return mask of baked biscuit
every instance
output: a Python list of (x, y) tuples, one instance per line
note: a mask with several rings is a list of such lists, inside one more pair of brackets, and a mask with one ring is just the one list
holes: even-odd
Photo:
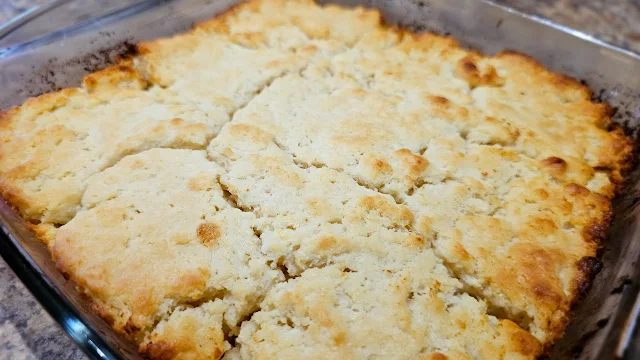
[[(485, 315), (486, 306), (466, 294), (457, 295), (443, 290), (423, 290), (425, 286), (435, 286), (438, 273), (422, 258), (395, 273), (379, 267), (374, 259), (364, 256), (358, 266), (346, 270), (336, 265), (307, 270), (301, 277), (277, 285), (268, 295), (261, 308), (243, 327), (237, 341), (242, 359), (298, 359), (303, 358), (326, 359), (344, 358), (355, 359), (382, 357), (398, 359), (533, 359), (541, 348), (533, 337), (508, 320), (501, 320)], [(434, 277), (426, 280), (421, 270)]]
[(356, 358), (495, 359), (535, 358), (564, 332), (571, 306), (586, 292), (599, 264), (595, 256), (610, 220), (610, 200), (622, 186), (623, 174), (630, 166), (634, 143), (612, 125), (610, 107), (593, 102), (587, 88), (575, 80), (548, 71), (529, 57), (507, 51), (491, 57), (461, 48), (455, 40), (426, 33), (416, 34), (383, 24), (377, 10), (317, 5), (310, 0), (252, 0), (237, 6), (181, 35), (138, 44), (138, 53), (112, 67), (87, 76), (81, 86), (43, 95), (0, 114), (0, 185), (2, 194), (49, 246), (60, 270), (88, 297), (97, 313), (138, 345), (144, 355), (153, 359), (262, 358)]
[[(91, 177), (82, 201), (82, 208), (74, 219), (59, 229), (53, 249), (53, 256), (60, 271), (67, 275), (92, 302), (95, 310), (118, 330), (139, 343), (153, 330), (143, 349), (153, 354), (159, 346), (154, 339), (159, 338), (163, 347), (180, 344), (177, 348), (164, 350), (180, 352), (183, 344), (169, 329), (179, 327), (186, 322), (194, 323), (193, 327), (216, 325), (214, 330), (229, 335), (236, 331), (244, 317), (255, 311), (267, 289), (276, 282), (284, 279), (282, 274), (259, 250), (260, 242), (254, 233), (255, 216), (232, 207), (227, 202), (217, 180), (222, 169), (206, 159), (204, 151), (164, 149), (153, 149), (136, 155), (128, 156), (109, 169)], [(202, 310), (215, 320), (189, 321)], [(220, 354), (230, 346), (225, 342), (216, 342)], [(163, 327), (154, 329), (155, 324), (165, 320)], [(200, 303), (214, 302), (204, 307)], [(183, 310), (194, 307), (199, 310)], [(175, 314), (179, 309), (183, 315)]]
[(202, 149), (230, 117), (221, 107), (211, 106), (206, 110), (188, 101), (183, 100), (159, 87), (148, 84), (137, 72), (122, 64), (85, 77), (83, 87), (67, 89), (28, 100), (25, 104), (2, 114), (0, 134), (3, 140), (0, 144), (0, 180), (3, 196), (15, 206), (26, 219), (35, 223), (50, 224), (63, 224), (72, 219), (80, 207), (80, 203), (88, 178), (114, 164), (125, 155), (156, 147), (170, 147)]
[[(332, 58), (327, 67), (334, 76), (345, 76), (359, 81), (362, 87), (389, 95), (438, 103), (441, 109), (440, 115), (455, 123), (468, 118), (483, 119), (480, 129), (473, 122), (459, 127), (459, 134), (469, 142), (507, 146), (526, 156), (542, 161), (559, 158), (567, 165), (562, 172), (553, 172), (559, 177), (581, 177), (581, 185), (609, 196), (614, 194), (622, 179), (620, 173), (628, 168), (632, 154), (632, 142), (618, 129), (612, 129), (611, 119), (612, 111), (608, 104), (591, 102), (591, 92), (576, 80), (547, 70), (534, 60), (524, 55), (511, 52), (503, 52), (491, 57), (461, 48), (457, 41), (427, 33), (419, 35), (402, 32), (395, 38), (376, 34), (353, 48)], [(577, 134), (567, 139), (566, 134)]]
[(382, 263), (404, 252), (419, 251), (426, 246), (423, 239), (406, 231), (412, 222), (413, 216), (405, 206), (396, 204), (392, 197), (360, 186), (349, 176), (328, 168), (301, 168), (294, 163), (292, 157), (277, 146), (272, 135), (252, 126), (241, 124), (228, 124), (220, 135), (211, 144), (208, 150), (212, 158), (223, 164), (225, 170), (219, 181), (239, 208), (255, 213), (262, 243), (262, 251), (285, 268), (289, 276), (298, 276), (308, 268), (326, 265), (354, 253), (365, 252), (375, 254)]
[[(293, 153), (299, 161), (309, 164), (314, 163), (345, 171), (367, 186), (379, 189), (395, 196), (408, 192), (421, 183), (441, 181), (429, 175), (427, 163), (422, 154), (435, 138), (456, 136), (468, 143), (505, 147), (528, 157), (518, 142), (523, 131), (513, 126), (507, 121), (499, 121), (476, 108), (457, 105), (440, 94), (446, 91), (446, 85), (441, 93), (435, 89), (432, 93), (405, 92), (387, 93), (370, 87), (354, 76), (342, 73), (335, 73), (327, 63), (318, 61), (303, 71), (302, 75), (290, 74), (276, 80), (247, 106), (234, 115), (234, 122), (252, 124), (275, 134), (279, 143)], [(616, 184), (608, 177), (612, 170), (595, 169), (584, 162), (556, 153), (547, 152), (542, 156), (532, 158), (540, 163), (541, 169), (560, 181), (572, 182), (607, 196), (612, 196)], [(328, 147), (333, 151), (322, 151)]]
[[(587, 164), (577, 161), (571, 165), (559, 158), (538, 160), (522, 153), (516, 144), (518, 131), (473, 111), (468, 111), (431, 95), (420, 100), (413, 94), (391, 95), (365, 87), (357, 79), (332, 74), (320, 66), (311, 66), (300, 75), (291, 74), (277, 80), (246, 107), (234, 116), (233, 123), (253, 125), (273, 133), (278, 144), (304, 166), (324, 166), (346, 172), (366, 187), (393, 195), (401, 203), (419, 197), (422, 186), (450, 186), (454, 188), (439, 206), (428, 196), (412, 203), (411, 209), (414, 213), (422, 236), (449, 250), (439, 252), (463, 280), (496, 307), (529, 328), (541, 341), (548, 343), (560, 335), (566, 323), (571, 305), (581, 294), (592, 275), (592, 266), (585, 268), (585, 261), (592, 265), (602, 234), (592, 234), (610, 221), (609, 201), (604, 197), (583, 187), (598, 184), (599, 174)], [(460, 219), (471, 219), (469, 207), (456, 208), (468, 189), (472, 208), (479, 207), (476, 213), (493, 218), (502, 206), (510, 209), (509, 219), (499, 219), (494, 231), (484, 218), (475, 218), (474, 226), (486, 228), (452, 240), (444, 233)], [(430, 223), (433, 213), (452, 220), (445, 225)], [(518, 253), (505, 252), (504, 246), (511, 245), (512, 238), (525, 242), (512, 249)], [(605, 178), (606, 187), (594, 189), (607, 193), (611, 183)], [(491, 233), (495, 238), (483, 240), (475, 237)], [(502, 274), (518, 274), (513, 279)], [(542, 278), (532, 275), (545, 273)], [(577, 171), (564, 171), (570, 167)]]
[(512, 322), (487, 315), (486, 305), (463, 292), (461, 283), (452, 277), (424, 240), (408, 230), (413, 217), (405, 206), (396, 204), (391, 197), (365, 188), (346, 175), (327, 168), (302, 168), (273, 141), (273, 136), (254, 127), (242, 124), (228, 124), (211, 144), (208, 152), (223, 164), (226, 170), (220, 181), (241, 208), (252, 211), (258, 218), (262, 248), (266, 255), (283, 265), (289, 276), (300, 277), (278, 285), (270, 291), (259, 312), (253, 314), (252, 319), (244, 324), (237, 341), (243, 359), (347, 358), (389, 357), (404, 359), (442, 355), (452, 358), (533, 358), (541, 352), (541, 346), (535, 338)]
[[(305, 67), (312, 57), (323, 57), (344, 50), (346, 45), (357, 41), (358, 30), (365, 33), (379, 24), (379, 13), (362, 10), (346, 12), (334, 7), (327, 11), (308, 2), (256, 1), (235, 8), (223, 16), (199, 25), (189, 33), (138, 45), (139, 55), (123, 61), (118, 65), (87, 76), (82, 87), (62, 90), (31, 99), (21, 106), (2, 113), (0, 135), (4, 140), (0, 146), (0, 181), (4, 195), (27, 220), (39, 225), (33, 229), (48, 243), (55, 235), (55, 227), (64, 224), (75, 215), (88, 177), (112, 165), (125, 155), (156, 147), (203, 149), (232, 113), (243, 106), (275, 78), (289, 72), (295, 72)], [(300, 21), (311, 16), (319, 22), (315, 28), (312, 21)], [(336, 18), (344, 18), (337, 26), (329, 24)]]
[(231, 347), (225, 338), (223, 321), (224, 313), (228, 307), (225, 301), (215, 300), (204, 303), (200, 307), (180, 309), (175, 311), (168, 317), (160, 322), (144, 340), (140, 346), (140, 352), (153, 359), (218, 359)]
[[(562, 334), (572, 305), (583, 294), (599, 265), (594, 258), (603, 236), (602, 230), (610, 221), (610, 204), (608, 199), (617, 183), (614, 167), (594, 169), (586, 160), (551, 152), (540, 158), (528, 155), (519, 142), (521, 130), (504, 121), (497, 121), (479, 109), (461, 107), (438, 95), (408, 90), (383, 91), (346, 72), (334, 72), (327, 63), (317, 62), (299, 74), (290, 74), (275, 81), (246, 107), (235, 114), (232, 124), (250, 124), (273, 134), (276, 142), (302, 165), (335, 169), (351, 176), (364, 186), (391, 195), (400, 203), (407, 203), (415, 216), (416, 228), (437, 250), (467, 285), (499, 311), (506, 312), (546, 345)], [(448, 232), (459, 219), (474, 222), (464, 230), (458, 229), (454, 240)], [(420, 195), (423, 187), (445, 191), (450, 197)], [(449, 218), (447, 223), (431, 224), (432, 218)], [(330, 61), (340, 63), (341, 54)], [(605, 132), (592, 125), (595, 133)], [(588, 151), (600, 151), (597, 146)]]
[(365, 34), (379, 30), (380, 14), (372, 10), (356, 9), (352, 11), (345, 11), (335, 6), (320, 7), (309, 1), (270, 0), (266, 1), (253, 1), (235, 6), (221, 16), (198, 25), (190, 32), (167, 39), (157, 40), (137, 45), (140, 56), (136, 57), (135, 66), (152, 81), (196, 102), (207, 104), (212, 101), (226, 104), (227, 111), (232, 112), (245, 105), (263, 88), (275, 79), (287, 73), (298, 72), (316, 59), (325, 59), (337, 53), (343, 52)]
[(543, 342), (550, 342), (564, 330), (571, 306), (584, 292), (591, 278), (597, 250), (602, 240), (601, 224), (609, 223), (611, 214), (609, 201), (605, 197), (573, 183), (560, 183), (541, 169), (538, 162), (525, 157), (510, 149), (465, 143), (457, 138), (435, 140), (424, 155), (430, 165), (446, 181), (424, 184), (401, 199), (415, 214), (414, 229), (434, 245), (435, 252), (443, 258), (466, 285), (492, 305), (508, 313), (510, 319), (517, 319)]

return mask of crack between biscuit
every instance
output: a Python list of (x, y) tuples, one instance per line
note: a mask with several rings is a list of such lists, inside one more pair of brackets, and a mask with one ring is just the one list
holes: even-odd
[[(212, 136), (206, 138), (204, 144), (200, 146), (186, 146), (174, 145), (150, 147), (127, 152), (114, 157), (107, 165), (90, 176), (94, 176), (103, 172), (114, 166), (126, 156), (133, 155), (146, 151), (159, 148), (180, 149), (201, 150), (205, 150), (211, 142), (218, 136), (220, 131)], [(231, 123), (236, 113), (248, 106), (260, 93), (266, 89), (275, 81), (292, 73), (302, 73), (311, 63), (311, 61), (304, 66), (296, 71), (286, 71), (279, 75), (274, 77), (268, 81), (262, 86), (256, 90), (255, 94), (247, 101), (228, 114), (229, 119), (225, 124)], [(148, 75), (141, 72), (138, 72), (149, 85), (140, 90), (147, 93), (152, 87), (156, 85)], [(70, 221), (74, 219), (82, 208), (82, 204), (78, 204), (78, 210), (69, 220)], [(52, 246), (55, 239), (39, 239), (45, 243), (50, 242)], [(86, 186), (80, 195), (80, 200), (86, 191)], [(58, 226), (62, 226), (68, 222), (57, 224)], [(131, 68), (135, 70), (132, 66)]]
[[(435, 255), (447, 269), (450, 276), (460, 281), (463, 286), (460, 293), (464, 293), (478, 300), (486, 303), (488, 307), (487, 314), (495, 317), (499, 319), (504, 319), (513, 321), (521, 326), (524, 330), (532, 331), (533, 318), (523, 311), (515, 313), (502, 306), (497, 304), (484, 294), (476, 287), (471, 285), (470, 278), (478, 279), (476, 275), (472, 273), (467, 274), (461, 271), (458, 266), (451, 263), (444, 257), (432, 246)], [(318, 168), (318, 169), (325, 168), (349, 175), (349, 174), (342, 169), (335, 169), (318, 162), (308, 163), (300, 161), (284, 146), (273, 139), (273, 143), (282, 151), (289, 156), (293, 164), (301, 169)], [(349, 176), (360, 186), (384, 195), (392, 196), (398, 205), (404, 205), (404, 203), (396, 199), (395, 197), (381, 189), (369, 186)], [(405, 230), (414, 235), (419, 233), (414, 227), (413, 223)], [(487, 215), (494, 216), (503, 207), (499, 207), (490, 211)], [(444, 180), (440, 183), (448, 181), (459, 181), (460, 179), (453, 177)], [(417, 215), (415, 211), (409, 209), (415, 217)], [(437, 240), (431, 240), (431, 244)], [(500, 194), (501, 198), (505, 194)], [(302, 273), (309, 268), (305, 268)], [(510, 245), (506, 243), (505, 247)]]
[[(461, 273), (459, 268), (450, 263), (436, 251), (435, 256), (439, 258), (448, 270), (451, 276), (459, 280), (464, 286), (464, 292), (471, 296), (488, 304), (488, 314), (494, 316), (499, 319), (507, 319), (515, 322), (524, 328), (530, 331), (534, 331), (533, 324), (533, 318), (523, 310), (514, 312), (514, 309), (510, 309), (493, 301), (492, 298), (485, 295), (475, 286), (471, 286), (475, 281), (472, 279), (478, 279), (476, 275), (472, 273), (467, 274)], [(288, 155), (293, 163), (302, 169), (315, 168), (327, 168), (332, 170), (350, 175), (342, 169), (334, 169), (321, 162), (317, 162), (309, 163), (300, 161), (283, 145), (274, 140), (275, 145), (282, 151)], [(352, 177), (352, 179), (361, 186), (379, 193), (390, 195), (382, 189), (374, 188), (358, 181)], [(495, 216), (503, 207), (500, 206), (486, 213), (487, 216)], [(441, 182), (452, 181), (460, 181), (461, 179), (457, 177), (452, 177)], [(503, 200), (506, 193), (502, 192), (495, 193)], [(412, 225), (410, 231), (417, 233)], [(507, 178), (506, 183), (513, 178)], [(396, 203), (402, 205), (402, 202), (398, 201)], [(508, 244), (501, 248), (509, 246)], [(415, 211), (411, 212), (416, 215)]]
[[(240, 106), (229, 114), (229, 120), (227, 123), (233, 122), (236, 113), (247, 107), (250, 103), (275, 81), (280, 78), (288, 75), (293, 72), (286, 72), (272, 79), (255, 93), (255, 95), (244, 104)], [(383, 190), (379, 188), (369, 186), (365, 183), (354, 178), (353, 178), (359, 185), (368, 189), (384, 194), (391, 195), (398, 204), (403, 204), (402, 199), (397, 197), (397, 195), (387, 193)], [(256, 213), (253, 209), (241, 207), (237, 202), (237, 199), (233, 199), (233, 194), (229, 191), (223, 188), (223, 190), (227, 193), (225, 197), (230, 206), (237, 208), (243, 211), (250, 211)], [(167, 315), (167, 318), (177, 309), (181, 306), (190, 307), (200, 307), (204, 302), (215, 300), (216, 296), (212, 299), (201, 299), (193, 303), (189, 303), (184, 305), (178, 305), (172, 309), (171, 313)], [(96, 174), (104, 171), (118, 163), (123, 157), (140, 152), (145, 151), (150, 149), (145, 149), (122, 155), (111, 164), (98, 172)], [(306, 164), (299, 161), (294, 156), (294, 163), (302, 168), (311, 166), (319, 168), (328, 167), (324, 164)], [(207, 140), (205, 146), (192, 150), (201, 150), (207, 147), (211, 140), (212, 140), (218, 135), (214, 135), (212, 138)], [(416, 187), (411, 189), (414, 191), (422, 186), (426, 184), (437, 184), (424, 181), (426, 182), (419, 183)], [(311, 63), (310, 61), (306, 66), (297, 72), (302, 73)], [(156, 321), (153, 327), (157, 326), (157, 324), (165, 318)], [(185, 147), (173, 147), (169, 146), (169, 148), (183, 149)], [(450, 265), (446, 265), (450, 272), (451, 270)], [(253, 312), (247, 317), (248, 318), (252, 317)], [(260, 238), (261, 233), (255, 235)], [(343, 172), (342, 170), (334, 169), (334, 170)], [(228, 334), (226, 330), (224, 334)], [(280, 148), (287, 152), (282, 147)]]
[[(537, 163), (544, 161), (549, 156), (533, 156), (519, 146), (518, 142), (520, 138), (519, 133), (519, 129), (515, 129), (516, 139), (512, 142), (507, 144), (503, 144), (497, 141), (479, 142), (470, 141), (467, 137), (470, 128), (459, 127), (458, 134), (467, 144), (475, 144), (487, 146), (494, 146), (514, 151), (521, 156)], [(375, 92), (385, 97), (394, 97), (403, 96), (404, 93), (396, 91), (388, 91), (383, 87), (374, 88), (376, 80), (375, 74), (370, 74), (359, 72), (362, 76), (357, 76), (353, 78), (366, 90)], [(614, 188), (614, 193), (618, 193), (621, 187), (620, 181), (615, 179), (621, 176), (616, 174), (616, 167), (593, 167), (589, 165), (586, 159), (582, 159), (576, 158), (576, 160), (593, 169), (596, 174), (605, 174), (610, 181)], [(485, 118), (491, 118), (508, 128), (514, 128), (514, 127), (507, 119), (491, 117), (478, 107), (475, 107), (482, 113)], [(569, 184), (573, 181), (563, 179), (550, 174), (547, 175), (564, 184)], [(334, 68), (334, 64), (331, 62), (326, 70), (333, 76), (337, 72)], [(596, 179), (595, 174), (589, 181)], [(468, 124), (473, 128), (474, 124)], [(606, 187), (603, 191), (607, 192)], [(559, 154), (564, 157), (568, 156)]]
[[(152, 333), (159, 323), (170, 318), (173, 312), (188, 308), (197, 308), (208, 302), (217, 300), (224, 300), (226, 290), (221, 291), (217, 291), (211, 294), (206, 294), (202, 297), (193, 301), (177, 301), (167, 312), (160, 315), (148, 329), (139, 334), (139, 336), (145, 337)], [(205, 141), (204, 145), (188, 147), (180, 146), (163, 146), (151, 147), (125, 153), (115, 157), (109, 164), (92, 175), (94, 176), (103, 172), (117, 165), (124, 157), (146, 151), (159, 148), (184, 149), (197, 150), (205, 150), (212, 140), (218, 136), (219, 132)], [(255, 95), (248, 101), (240, 106), (229, 114), (229, 120), (227, 123), (231, 122), (235, 114), (247, 106), (263, 91), (267, 88), (275, 81), (280, 78), (288, 75), (293, 72), (286, 72), (272, 79), (256, 91)], [(219, 182), (223, 189), (223, 196), (229, 205), (242, 211), (247, 212), (252, 211), (252, 209), (240, 206), (234, 199), (232, 193), (228, 191), (222, 182)], [(236, 335), (231, 333), (230, 329), (223, 329), (226, 340), (233, 345)], [(244, 318), (239, 321), (238, 326), (249, 319), (256, 312), (260, 311), (259, 304), (256, 304), (256, 309), (248, 313)], [(276, 265), (285, 276), (285, 282), (293, 278), (282, 265)], [(131, 337), (135, 332), (143, 330), (127, 329), (125, 325), (125, 330)], [(80, 203), (79, 209), (69, 221), (75, 218), (79, 212), (83, 210)], [(296, 72), (300, 73), (305, 70), (310, 64), (310, 62)], [(85, 186), (80, 198), (84, 197), (87, 188)], [(257, 238), (261, 241), (260, 234), (254, 229)], [(52, 247), (55, 240), (54, 237), (48, 245)], [(65, 224), (57, 224), (59, 228)], [(148, 91), (149, 87), (142, 91)], [(227, 326), (225, 322), (223, 326)]]

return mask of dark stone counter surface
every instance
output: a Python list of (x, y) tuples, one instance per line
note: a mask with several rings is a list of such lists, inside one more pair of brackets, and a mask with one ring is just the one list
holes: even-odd
[[(4, 261), (0, 258), (0, 359), (30, 360), (41, 359), (86, 359), (81, 352), (64, 332), (41, 307), (8, 267)], [(525, 12), (545, 17), (562, 24), (585, 32), (611, 43), (640, 53), (640, 0), (498, 0), (499, 3), (510, 6)], [(1, 0), (0, 5), (0, 23), (3, 23), (34, 6), (44, 3), (50, 0)]]

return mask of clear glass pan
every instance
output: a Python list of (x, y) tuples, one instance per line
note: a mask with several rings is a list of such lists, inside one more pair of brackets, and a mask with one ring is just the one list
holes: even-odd
[[(79, 83), (83, 75), (109, 64), (117, 56), (128, 52), (136, 42), (174, 34), (189, 28), (196, 22), (212, 17), (238, 1), (224, 0), (58, 0), (31, 11), (0, 28), (0, 108), (5, 109), (21, 103), (28, 97)], [(640, 127), (640, 56), (608, 45), (576, 31), (486, 1), (472, 0), (345, 0), (333, 1), (347, 5), (362, 5), (381, 8), (387, 21), (420, 31), (428, 30), (452, 35), (465, 45), (487, 53), (508, 49), (525, 53), (537, 59), (549, 68), (584, 80), (601, 101), (606, 101), (618, 109), (615, 120), (637, 139)], [(550, 358), (612, 359), (617, 358), (640, 359), (640, 344), (636, 323), (640, 309), (640, 302), (636, 300), (640, 286), (640, 271), (636, 268), (640, 250), (640, 169), (631, 172), (625, 192), (614, 204), (615, 214), (614, 224), (602, 254), (603, 267), (586, 299), (577, 307), (565, 337), (550, 352)], [(91, 359), (138, 358), (135, 347), (118, 336), (89, 309), (86, 302), (56, 270), (45, 247), (25, 228), (24, 223), (7, 204), (0, 200), (0, 223), (4, 231), (0, 236), (0, 254), (48, 311), (77, 342)]]

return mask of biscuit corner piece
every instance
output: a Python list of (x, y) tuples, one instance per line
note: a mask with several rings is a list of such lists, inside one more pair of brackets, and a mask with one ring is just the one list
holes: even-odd
[(598, 267), (595, 257), (604, 237), (603, 230), (611, 219), (611, 207), (608, 199), (576, 184), (557, 182), (538, 167), (538, 162), (506, 149), (472, 145), (453, 151), (445, 146), (433, 146), (424, 154), (433, 166), (443, 168), (445, 163), (452, 170), (449, 181), (435, 184), (425, 184), (404, 199), (416, 216), (414, 225), (418, 233), (432, 241), (436, 253), (447, 261), (451, 268), (468, 286), (469, 290), (484, 298), (494, 306), (504, 310), (510, 319), (516, 319), (547, 345), (562, 335), (568, 321), (571, 308), (584, 294)]
[(130, 64), (123, 62), (85, 77), (83, 86), (46, 94), (28, 100), (22, 105), (3, 113), (0, 128), (0, 182), (3, 197), (16, 208), (25, 219), (31, 222), (47, 243), (55, 232), (52, 227), (64, 224), (72, 218), (79, 209), (80, 201), (89, 177), (112, 165), (125, 155), (156, 147), (203, 148), (228, 118), (228, 114), (213, 108), (205, 110), (147, 82)]
[(175, 311), (167, 318), (161, 321), (152, 332), (148, 334), (140, 346), (140, 353), (151, 359), (220, 359), (232, 346), (226, 341), (223, 322), (224, 313), (228, 305), (223, 301), (218, 300), (209, 302), (195, 308), (188, 308)]
[(229, 206), (217, 181), (221, 169), (206, 159), (204, 151), (161, 149), (155, 149), (126, 157), (111, 168), (92, 177), (82, 201), (82, 208), (74, 219), (60, 228), (53, 246), (53, 256), (59, 270), (71, 279), (93, 304), (93, 308), (118, 331), (141, 345), (141, 350), (151, 355), (189, 353), (213, 349), (211, 354), (222, 355), (229, 345), (224, 337), (239, 327), (241, 321), (256, 308), (268, 288), (284, 277), (259, 250), (259, 240), (254, 233), (255, 216)]

